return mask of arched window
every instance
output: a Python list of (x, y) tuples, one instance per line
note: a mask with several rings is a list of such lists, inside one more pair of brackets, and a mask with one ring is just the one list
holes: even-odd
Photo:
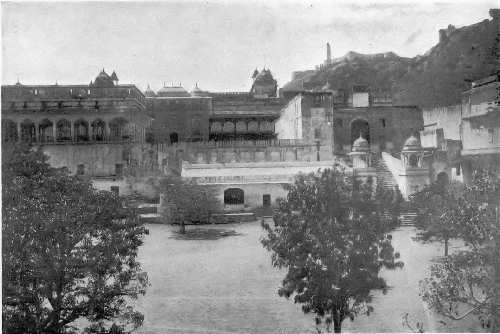
[(97, 119), (92, 122), (91, 126), (92, 130), (92, 139), (96, 141), (104, 141), (105, 137), (105, 123), (101, 119)]
[(71, 141), (71, 124), (68, 120), (64, 119), (57, 121), (56, 128), (56, 140), (59, 141)]
[(244, 204), (244, 192), (242, 189), (238, 188), (229, 188), (224, 191), (224, 204), (227, 205), (239, 205)]
[(88, 122), (82, 119), (78, 119), (74, 124), (74, 128), (75, 136), (76, 141), (88, 141), (89, 139)]
[(260, 126), (260, 131), (263, 132), (272, 132), (273, 130), (273, 122), (271, 121), (261, 121)]
[(177, 143), (178, 141), (178, 134), (175, 132), (171, 133), (170, 133), (169, 137), (171, 145), (172, 144)]
[(259, 125), (257, 121), (253, 120), (248, 123), (248, 132), (257, 133), (259, 130)]
[(3, 141), (6, 142), (16, 142), (18, 139), (17, 125), (14, 121), (7, 119), (3, 119), (2, 122), (2, 127)]
[(224, 123), (223, 128), (223, 132), (226, 133), (234, 133), (235, 128), (235, 124), (232, 122), (228, 121)]
[(31, 120), (27, 119), (25, 119), (21, 124), (21, 140), (28, 142), (32, 142), (36, 141), (36, 134), (35, 125)]
[(128, 128), (127, 130), (128, 121), (123, 118), (116, 118), (112, 120), (111, 120), (109, 124), (110, 130), (110, 140), (117, 140), (128, 139), (129, 137)]
[(236, 132), (239, 133), (246, 133), (247, 131), (247, 124), (243, 121), (238, 121), (236, 124)]
[(351, 124), (351, 144), (357, 139), (361, 136), (360, 135), (370, 143), (370, 133), (369, 124), (366, 120), (360, 119), (355, 119)]
[(47, 119), (44, 119), (39, 125), (39, 136), (40, 142), (44, 143), (47, 142), (51, 142), (54, 140), (53, 127), (53, 122)]

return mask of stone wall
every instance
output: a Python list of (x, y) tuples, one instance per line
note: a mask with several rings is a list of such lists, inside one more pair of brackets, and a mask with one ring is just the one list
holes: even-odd
[(209, 117), (212, 110), (211, 97), (190, 97), (182, 98), (176, 97), (172, 98), (160, 97), (148, 97), (146, 100), (146, 109), (154, 118), (152, 126), (156, 141), (167, 143), (174, 141), (180, 142), (194, 140), (208, 140), (209, 128)]
[(333, 113), (333, 140), (335, 153), (341, 154), (350, 152), (352, 143), (355, 139), (359, 137), (359, 131), (354, 130), (353, 123), (367, 123), (369, 128), (369, 138), (364, 138), (369, 140), (372, 152), (388, 151), (393, 152), (400, 152), (405, 141), (410, 135), (421, 129), (423, 125), (422, 114), (417, 107), (370, 107), (368, 108), (345, 108), (335, 109)]

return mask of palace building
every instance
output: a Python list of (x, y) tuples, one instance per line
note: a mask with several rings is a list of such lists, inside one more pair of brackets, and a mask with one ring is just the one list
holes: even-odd
[(14, 85), (2, 87), (2, 132), (4, 142), (22, 140), (41, 146), (50, 157), (50, 163), (58, 167), (67, 167), (71, 172), (91, 179), (98, 188), (112, 190), (124, 196), (133, 192), (150, 193), (155, 191), (145, 180), (171, 174), (212, 187), (227, 211), (245, 211), (274, 206), (278, 198), (286, 195), (285, 184), (292, 183), (297, 173), (308, 173), (340, 164), (360, 177), (372, 177), (388, 187), (399, 185), (410, 192), (415, 190), (412, 181), (422, 177), (422, 171), (413, 171), (405, 177), (406, 186), (398, 181), (402, 178), (390, 176), (391, 160), (383, 154), (404, 154), (409, 138), (422, 128), (422, 115), (417, 107), (393, 106), (390, 97), (372, 94), (369, 87), (357, 85), (348, 92), (334, 91), (326, 85), (322, 90), (282, 89), (278, 92), (278, 85), (269, 69), (255, 70), (252, 74), (253, 83), (247, 92), (212, 92), (201, 89), (198, 84), (189, 92), (180, 85), (166, 85), (155, 92), (148, 87), (143, 94), (135, 85), (118, 84), (118, 77), (114, 72), (109, 76), (103, 69), (90, 85)]
[(114, 71), (110, 76), (103, 69), (89, 85), (24, 85), (20, 83), (2, 86), (2, 138), (4, 142), (24, 141), (43, 148), (44, 152), (50, 157), (49, 163), (56, 167), (66, 167), (71, 172), (91, 179), (97, 188), (112, 190), (120, 194), (130, 193), (136, 185), (126, 182), (127, 177), (143, 175), (157, 166), (156, 155), (146, 140), (147, 132), (151, 125), (152, 118), (147, 115), (145, 95), (135, 86), (128, 84), (118, 84), (118, 77)]

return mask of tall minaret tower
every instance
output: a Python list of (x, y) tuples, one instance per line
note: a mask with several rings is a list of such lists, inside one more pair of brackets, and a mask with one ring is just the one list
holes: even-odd
[(330, 65), (332, 63), (331, 54), (331, 48), (330, 43), (327, 42), (327, 52), (326, 65)]

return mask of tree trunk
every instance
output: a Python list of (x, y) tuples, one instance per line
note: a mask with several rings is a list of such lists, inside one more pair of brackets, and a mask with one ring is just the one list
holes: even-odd
[(444, 248), (445, 246), (444, 252), (444, 256), (447, 257), (449, 252), (448, 250), (449, 246), (448, 248), (449, 241), (448, 243), (448, 238), (445, 238), (444, 241)]
[(183, 220), (180, 222), (180, 232), (181, 234), (185, 234), (186, 233), (185, 224)]
[(334, 333), (341, 333), (341, 324), (342, 320), (340, 314), (341, 313), (337, 310), (334, 310), (332, 313), (332, 318), (334, 326)]
[(336, 321), (334, 321), (334, 333), (341, 333), (341, 323)]

